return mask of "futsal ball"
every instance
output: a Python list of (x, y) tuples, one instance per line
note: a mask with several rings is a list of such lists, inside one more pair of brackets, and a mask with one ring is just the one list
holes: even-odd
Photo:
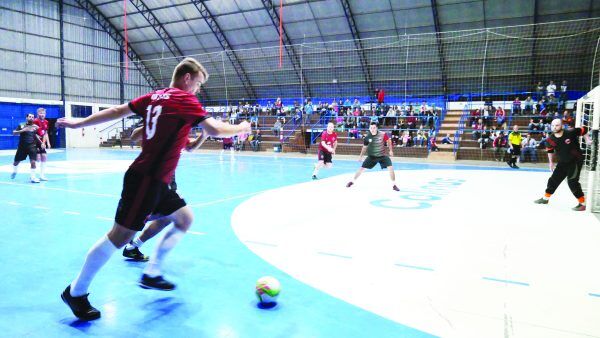
[(265, 276), (257, 280), (255, 289), (259, 302), (263, 304), (271, 304), (276, 303), (277, 298), (280, 293), (281, 289), (280, 282), (276, 278), (269, 276)]

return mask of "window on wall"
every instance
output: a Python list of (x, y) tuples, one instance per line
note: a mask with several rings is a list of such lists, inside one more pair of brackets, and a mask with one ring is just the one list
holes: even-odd
[(81, 118), (83, 118), (91, 115), (92, 113), (92, 107), (90, 106), (72, 105), (71, 108), (71, 113), (72, 117)]

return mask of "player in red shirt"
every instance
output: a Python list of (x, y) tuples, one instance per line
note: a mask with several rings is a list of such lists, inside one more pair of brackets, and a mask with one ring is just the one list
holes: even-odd
[(178, 64), (174, 70), (170, 87), (152, 92), (137, 98), (129, 103), (107, 109), (91, 115), (80, 121), (62, 118), (57, 121), (57, 125), (69, 128), (80, 128), (126, 117), (136, 113), (143, 118), (144, 130), (141, 153), (131, 165), (125, 174), (122, 192), (112, 229), (95, 243), (89, 251), (79, 274), (60, 296), (80, 320), (93, 320), (100, 317), (100, 312), (91, 305), (87, 298), (89, 285), (96, 274), (108, 260), (114, 252), (129, 242), (137, 232), (143, 229), (145, 220), (155, 215), (163, 215), (174, 224), (158, 242), (156, 249), (139, 282), (140, 287), (162, 290), (173, 290), (176, 286), (162, 277), (161, 266), (166, 255), (180, 240), (191, 225), (193, 218), (193, 213), (180, 196), (168, 186), (177, 166), (181, 151), (188, 143), (188, 135), (193, 126), (200, 125), (207, 134), (216, 137), (225, 137), (244, 132), (250, 132), (251, 128), (249, 122), (243, 122), (238, 125), (227, 125), (210, 117), (198, 101), (195, 95), (199, 88), (208, 78), (208, 74), (203, 66), (193, 58), (186, 58)]
[(321, 167), (331, 168), (333, 164), (332, 163), (332, 157), (335, 153), (337, 145), (337, 133), (334, 132), (334, 123), (329, 121), (326, 131), (322, 132), (318, 150), (318, 162), (315, 164), (312, 179), (315, 180), (317, 179), (317, 175)]
[(49, 140), (48, 133), (48, 120), (45, 119), (46, 114), (46, 110), (43, 108), (37, 108), (37, 118), (32, 122), (38, 126), (37, 134), (42, 142), (37, 146), (37, 152), (38, 152), (36, 161), (38, 165), (37, 166), (40, 171), (40, 181), (46, 181), (45, 172), (45, 167), (47, 159), (47, 153), (46, 149), (50, 149), (51, 147)]

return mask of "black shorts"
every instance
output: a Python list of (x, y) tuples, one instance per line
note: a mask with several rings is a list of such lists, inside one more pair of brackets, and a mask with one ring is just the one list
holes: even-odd
[(515, 145), (513, 144), (512, 146), (511, 155), (516, 156), (520, 156), (521, 152), (521, 146), (519, 145)]
[(362, 166), (362, 167), (368, 169), (372, 169), (378, 162), (380, 165), (382, 170), (393, 165), (392, 164), (391, 159), (387, 156), (375, 157), (367, 156), (367, 158), (363, 161)]
[(16, 162), (20, 162), (24, 160), (25, 160), (28, 155), (30, 160), (35, 161), (37, 157), (37, 150), (35, 145), (23, 146), (19, 145), (19, 146), (15, 155), (14, 160)]
[(332, 163), (332, 154), (325, 151), (319, 150), (318, 153), (318, 159), (319, 161), (323, 161), (325, 164), (330, 163)]
[(144, 225), (147, 220), (169, 215), (186, 205), (186, 203), (174, 190), (170, 189), (168, 184), (130, 169), (125, 174), (123, 184), (123, 189), (116, 213), (115, 218), (115, 222), (131, 230), (140, 231), (144, 228)]
[(46, 148), (42, 148), (39, 144), (36, 148), (37, 148), (37, 153), (40, 154), (45, 154), (47, 153)]

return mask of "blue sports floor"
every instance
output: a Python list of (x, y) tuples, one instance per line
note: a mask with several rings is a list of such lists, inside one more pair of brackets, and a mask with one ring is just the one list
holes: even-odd
[[(60, 299), (60, 293), (76, 275), (90, 246), (111, 227), (125, 169), (137, 154), (137, 150), (65, 150), (49, 154), (48, 182), (28, 183), (28, 163), (22, 163), (16, 180), (8, 178), (13, 153), (0, 154), (0, 221), (4, 235), (0, 239), (0, 263), (3, 270), (0, 297), (0, 337), (59, 337), (82, 336), (121, 337), (494, 337), (600, 337), (600, 277), (587, 269), (598, 262), (599, 223), (590, 215), (574, 215), (569, 209), (574, 200), (564, 186), (558, 201), (542, 210), (530, 203), (542, 193), (548, 174), (539, 169), (516, 171), (506, 168), (394, 163), (400, 189), (406, 191), (401, 204), (388, 183), (387, 171), (372, 170), (348, 190), (344, 185), (360, 164), (354, 160), (336, 160), (333, 170), (321, 169), (320, 180), (310, 181), (314, 158), (286, 158), (271, 155), (224, 157), (214, 153), (183, 154), (177, 172), (178, 191), (196, 213), (191, 231), (170, 254), (165, 264), (166, 277), (178, 285), (173, 293), (140, 289), (136, 284), (145, 263), (126, 262), (118, 250), (90, 286), (90, 302), (102, 311), (102, 318), (92, 322), (78, 322)], [(268, 275), (278, 278), (283, 287), (278, 306), (268, 310), (258, 309), (253, 287), (257, 278)], [(416, 189), (419, 179), (426, 181), (449, 179), (459, 182), (436, 194)], [(503, 214), (511, 204), (523, 204), (512, 211), (526, 216), (515, 224), (485, 222)], [(544, 313), (552, 302), (572, 314)], [(143, 253), (153, 254), (155, 238), (142, 246)], [(494, 201), (500, 190), (511, 200)], [(518, 189), (507, 186), (518, 175)], [(547, 213), (556, 224), (544, 223)], [(561, 225), (571, 227), (567, 236)], [(521, 185), (534, 181), (533, 188)], [(488, 206), (491, 213), (480, 214)], [(546, 296), (558, 297), (550, 303)], [(560, 217), (576, 221), (561, 222)]]

